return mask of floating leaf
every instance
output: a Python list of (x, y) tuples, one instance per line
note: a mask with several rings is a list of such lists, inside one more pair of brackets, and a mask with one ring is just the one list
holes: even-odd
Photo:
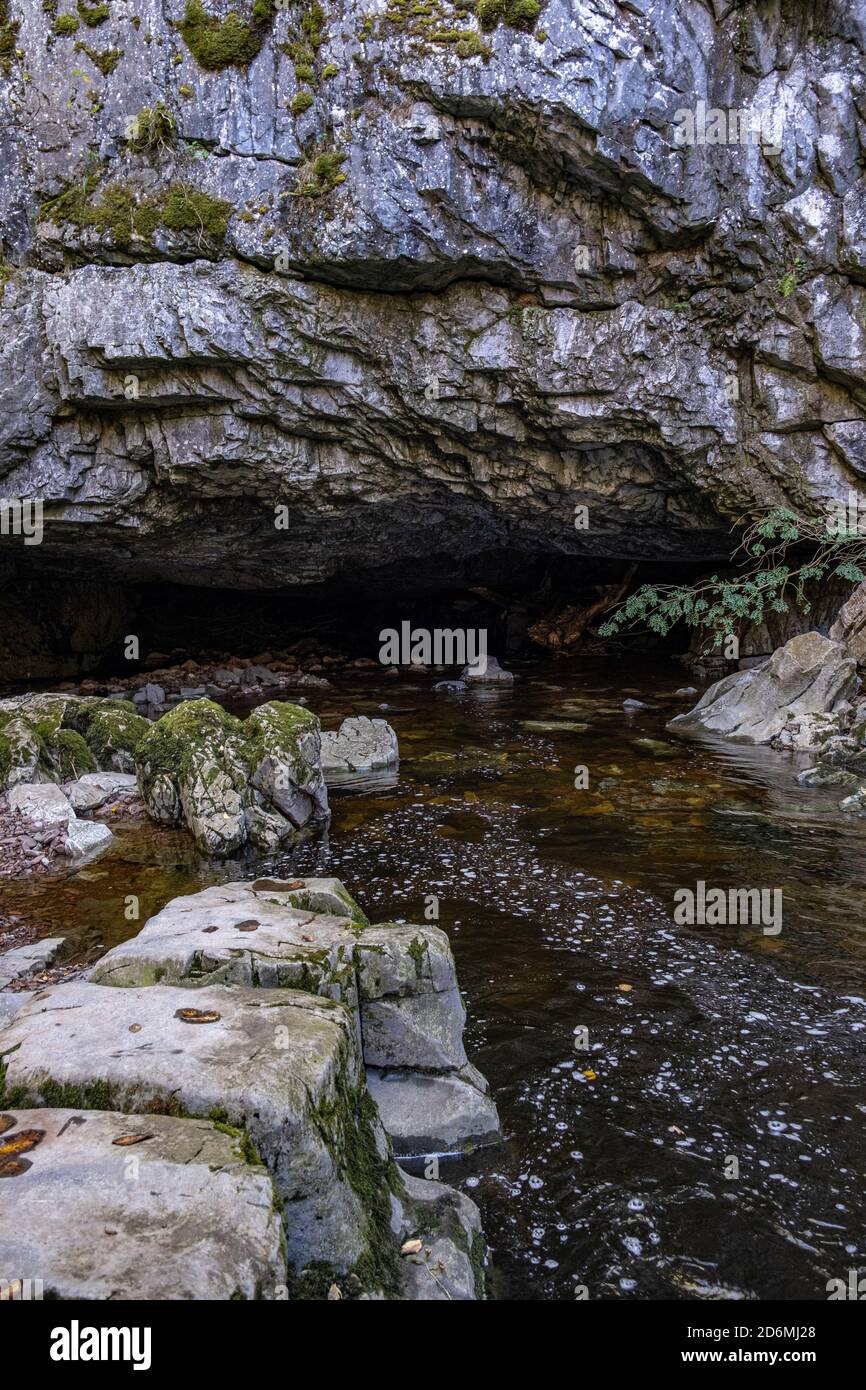
[(591, 1068), (582, 1072), (583, 1077), (591, 1082), (597, 1079), (597, 1074)]
[(618, 990), (622, 992), (631, 992), (633, 988), (632, 984), (624, 983), (620, 983), (618, 986)]
[(183, 1008), (176, 1011), (174, 1016), (181, 1021), (192, 1024), (201, 1024), (217, 1022), (221, 1019), (221, 1014), (214, 1010), (200, 1010), (192, 1008)]
[(151, 1133), (122, 1134), (111, 1141), (113, 1146), (126, 1147), (134, 1145), (154, 1137)]

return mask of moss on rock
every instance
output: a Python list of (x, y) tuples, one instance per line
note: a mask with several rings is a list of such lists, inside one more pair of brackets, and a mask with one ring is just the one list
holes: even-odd
[(187, 0), (184, 17), (176, 26), (188, 48), (200, 66), (209, 71), (219, 71), (230, 66), (245, 67), (256, 57), (262, 47), (274, 13), (273, 0), (254, 0), (249, 24), (231, 10), (224, 20), (210, 14), (199, 0)]

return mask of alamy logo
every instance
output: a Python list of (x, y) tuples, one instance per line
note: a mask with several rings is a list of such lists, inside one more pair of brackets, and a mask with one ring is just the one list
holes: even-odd
[(782, 926), (782, 889), (708, 888), (701, 879), (694, 889), (686, 888), (677, 889), (674, 894), (674, 920), (677, 924), (694, 926), (743, 925), (762, 926), (764, 936), (778, 936)]
[(0, 1279), (0, 1301), (41, 1301), (43, 1297), (43, 1281), (39, 1279)]
[(860, 1278), (860, 1269), (849, 1269), (847, 1281), (840, 1278), (832, 1278), (827, 1281), (826, 1286), (829, 1301), (848, 1300), (861, 1301), (866, 1299), (866, 1278)]
[(777, 155), (781, 152), (783, 113), (779, 107), (772, 112), (761, 112), (752, 109), (708, 108), (705, 100), (699, 100), (694, 109), (680, 108), (674, 113), (674, 143), (681, 146), (728, 145), (760, 145), (766, 154)]
[(78, 1320), (72, 1320), (70, 1327), (55, 1327), (51, 1333), (50, 1359), (57, 1362), (84, 1361), (123, 1361), (132, 1362), (134, 1370), (148, 1370), (151, 1365), (151, 1328), (81, 1327)]
[(43, 502), (38, 499), (0, 499), (0, 535), (23, 535), (25, 545), (39, 545), (43, 537)]
[(487, 629), (413, 629), (409, 621), (403, 621), (399, 632), (393, 628), (379, 631), (380, 646), (379, 659), (384, 665), (395, 666), (421, 665), (468, 666), (473, 673), (483, 675), (487, 667)]

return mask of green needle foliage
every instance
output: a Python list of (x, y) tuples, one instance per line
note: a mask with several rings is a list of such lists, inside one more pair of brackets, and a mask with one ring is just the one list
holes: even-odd
[[(731, 560), (736, 564), (738, 556), (744, 572), (728, 577), (714, 575), (693, 585), (644, 585), (629, 597), (598, 630), (601, 636), (614, 636), (626, 628), (641, 626), (665, 636), (678, 621), (707, 632), (716, 647), (745, 624), (760, 624), (768, 613), (786, 613), (792, 604), (801, 614), (811, 611), (807, 590), (820, 580), (834, 576), (855, 585), (866, 579), (866, 530), (849, 529), (838, 522), (804, 522), (787, 508), (776, 508), (746, 526), (743, 540)], [(808, 550), (809, 559), (800, 564), (788, 554), (795, 547)]]

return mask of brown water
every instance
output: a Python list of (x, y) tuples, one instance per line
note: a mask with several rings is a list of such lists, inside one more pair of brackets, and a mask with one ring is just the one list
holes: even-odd
[[(838, 812), (839, 793), (799, 788), (793, 779), (804, 757), (685, 741), (664, 733), (666, 719), (689, 703), (675, 700), (676, 668), (594, 663), (527, 667), (513, 691), (433, 695), (429, 682), (366, 680), (310, 694), (309, 704), (330, 728), (348, 713), (382, 714), (400, 737), (400, 771), (333, 791), (329, 834), (270, 860), (219, 865), (198, 858), (185, 833), (119, 826), (113, 850), (69, 880), (17, 886), (3, 903), (72, 940), (87, 957), (126, 937), (170, 897), (225, 878), (333, 872), (357, 895), (373, 919), (422, 920), (431, 894), (453, 945), (469, 1015), (466, 1047), (491, 1084), (506, 1134), (501, 1146), (440, 1164), (442, 1177), (466, 1188), (480, 1205), (493, 1253), (497, 1296), (570, 1299), (581, 1284), (592, 1298), (826, 1298), (825, 1282), (866, 1261), (862, 1192), (864, 1187), (866, 916), (863, 909), (865, 825)], [(784, 926), (777, 937), (753, 927), (687, 927), (673, 925), (674, 892), (703, 878), (710, 886), (782, 889)], [(626, 716), (621, 703), (631, 693), (655, 708)], [(139, 923), (126, 919), (128, 894), (140, 897)], [(576, 1050), (574, 1029), (588, 1028), (589, 1050)], [(558, 721), (556, 732), (525, 729), (525, 722)], [(573, 786), (578, 766), (588, 768), (589, 789)]]

